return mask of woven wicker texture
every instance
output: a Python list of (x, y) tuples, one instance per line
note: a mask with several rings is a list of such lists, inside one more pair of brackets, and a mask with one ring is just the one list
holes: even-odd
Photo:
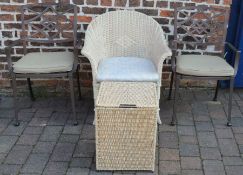
[(123, 104), (128, 105), (134, 105), (137, 107), (152, 107), (156, 108), (157, 106), (157, 100), (156, 85), (155, 83), (137, 82), (102, 82), (99, 91), (99, 95), (96, 102), (96, 106), (99, 107), (118, 107)]
[[(91, 22), (85, 34), (85, 41), (84, 46), (82, 50), (82, 54), (88, 58), (92, 66), (93, 82), (94, 98), (96, 99), (98, 93), (99, 85), (96, 80), (98, 67), (100, 61), (105, 58), (124, 56), (147, 58), (152, 60), (159, 74), (161, 81), (163, 63), (166, 57), (171, 56), (171, 50), (168, 48), (167, 43), (164, 37), (164, 33), (161, 27), (153, 18), (139, 12), (123, 10), (124, 11), (116, 11), (110, 12), (100, 15)], [(160, 80), (157, 85), (160, 86), (161, 82)], [(160, 92), (158, 89), (158, 98)]]
[[(98, 100), (96, 108), (96, 164), (97, 170), (150, 170), (154, 171), (157, 124), (156, 115), (157, 114), (156, 85), (152, 83), (130, 83), (106, 82), (102, 82), (98, 97)], [(131, 104), (136, 104), (139, 108), (119, 108), (119, 102)], [(139, 99), (139, 97), (146, 97), (143, 99)]]

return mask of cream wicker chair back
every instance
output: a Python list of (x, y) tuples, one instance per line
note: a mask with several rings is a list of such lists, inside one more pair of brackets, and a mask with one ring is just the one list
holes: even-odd
[[(139, 62), (146, 58), (145, 62), (150, 61), (154, 67), (156, 73), (158, 77), (156, 82), (158, 85), (158, 99), (160, 95), (160, 91), (162, 71), (163, 62), (167, 57), (171, 56), (171, 51), (168, 47), (164, 35), (164, 33), (161, 27), (153, 18), (139, 12), (123, 10), (124, 11), (115, 11), (106, 13), (98, 17), (90, 23), (86, 32), (85, 43), (81, 53), (90, 60), (92, 68), (93, 79), (94, 99), (96, 99), (99, 87), (99, 83), (105, 79), (99, 78), (99, 70), (101, 65), (103, 65), (103, 61), (110, 58), (117, 58), (117, 60), (124, 58), (124, 60), (133, 59), (128, 66), (124, 63), (119, 65), (126, 66), (128, 72), (132, 69), (141, 66)], [(131, 75), (131, 79), (113, 78), (104, 80), (108, 81), (154, 81), (149, 78), (145, 79), (138, 77), (133, 79)], [(117, 76), (121, 76), (122, 71), (119, 72), (117, 68)], [(109, 67), (105, 66), (107, 71)], [(111, 70), (109, 73), (114, 74)], [(113, 66), (115, 66), (114, 62)]]

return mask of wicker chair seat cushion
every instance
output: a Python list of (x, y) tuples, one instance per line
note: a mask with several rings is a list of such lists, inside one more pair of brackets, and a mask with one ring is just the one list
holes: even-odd
[(98, 82), (107, 81), (133, 81), (142, 82), (140, 81), (147, 82), (158, 82), (159, 80), (159, 75), (152, 61), (148, 59), (144, 58), (130, 57), (113, 57), (111, 58), (105, 59), (101, 61), (98, 67), (98, 73), (96, 79)]
[(74, 57), (73, 53), (69, 52), (45, 52), (43, 53), (31, 53), (27, 54), (21, 58), (21, 59), (14, 63), (13, 67), (15, 73), (46, 73), (63, 72), (67, 72), (72, 70), (73, 65), (74, 61)]
[(228, 64), (223, 58), (217, 56), (201, 55), (182, 55), (177, 57), (177, 65), (176, 69), (177, 73), (188, 75), (203, 76), (230, 76), (234, 75), (234, 71), (233, 67)]

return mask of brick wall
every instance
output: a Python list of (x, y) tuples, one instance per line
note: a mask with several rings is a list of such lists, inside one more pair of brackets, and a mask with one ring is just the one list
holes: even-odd
[[(130, 9), (138, 11), (146, 14), (151, 16), (160, 23), (165, 33), (168, 40), (172, 37), (173, 31), (173, 7), (175, 2), (180, 6), (185, 5), (183, 6), (198, 5), (205, 4), (214, 6), (214, 5), (227, 7), (231, 4), (231, 0), (156, 0), (88, 0), (63, 0), (63, 2), (76, 4), (79, 7), (78, 22), (80, 36), (84, 37), (84, 33), (90, 21), (98, 15), (114, 9)], [(21, 28), (19, 14), (20, 16), (19, 7), (22, 5), (29, 3), (37, 3), (58, 2), (58, 0), (0, 0), (0, 86), (8, 87), (9, 83), (6, 59), (4, 53), (4, 48), (8, 40), (14, 40), (19, 38)], [(80, 61), (81, 59), (82, 68), (81, 73), (82, 85), (85, 87), (91, 87), (92, 80), (90, 67), (89, 63), (87, 59), (81, 56)], [(165, 63), (164, 69), (163, 78), (164, 85), (166, 85), (170, 77), (169, 68), (169, 64)], [(42, 46), (42, 47), (32, 45), (29, 51), (44, 51), (47, 49), (51, 49), (54, 47)], [(23, 51), (19, 48), (15, 48), (13, 52), (14, 56), (14, 61), (21, 57)], [(54, 86), (61, 81), (57, 80), (54, 81), (50, 80), (44, 83), (46, 83), (51, 86)], [(69, 48), (64, 46), (54, 46), (55, 49), (65, 50)], [(187, 53), (187, 48), (183, 50)], [(44, 82), (42, 81), (35, 81), (38, 82)]]

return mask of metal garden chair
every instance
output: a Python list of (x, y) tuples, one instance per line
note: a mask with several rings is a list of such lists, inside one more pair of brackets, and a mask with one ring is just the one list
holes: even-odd
[[(174, 39), (171, 46), (173, 51), (172, 62), (172, 74), (169, 95), (169, 100), (171, 96), (173, 81), (175, 81), (175, 88), (173, 112), (172, 120), (171, 124), (174, 125), (176, 120), (176, 101), (179, 85), (181, 79), (188, 79), (211, 80), (218, 80), (214, 98), (216, 102), (219, 86), (219, 80), (230, 80), (230, 90), (228, 108), (228, 119), (227, 126), (231, 126), (232, 94), (233, 93), (234, 79), (237, 72), (240, 56), (240, 52), (232, 45), (230, 43), (224, 42), (226, 37), (229, 13), (228, 9), (218, 7), (198, 6), (191, 6), (189, 7), (175, 7), (174, 16)], [(201, 55), (179, 55), (177, 50), (185, 45), (193, 47), (197, 51), (203, 49), (212, 48), (221, 51), (219, 56)], [(224, 47), (228, 47), (229, 50), (235, 54), (234, 63), (231, 65), (224, 60)], [(179, 18), (183, 16), (183, 20)]]
[[(77, 124), (75, 105), (75, 100), (73, 82), (74, 73), (76, 73), (78, 82), (79, 94), (81, 98), (81, 94), (79, 80), (79, 75), (78, 73), (80, 68), (78, 62), (78, 50), (80, 46), (80, 42), (77, 41), (77, 7), (74, 5), (50, 4), (38, 4), (34, 5), (26, 5), (22, 6), (22, 12), (21, 16), (22, 22), (22, 26), (21, 39), (14, 41), (5, 49), (7, 57), (9, 70), (12, 81), (12, 85), (14, 98), (15, 112), (15, 126), (19, 126), (18, 113), (16, 87), (16, 78), (27, 78), (28, 85), (30, 92), (31, 99), (34, 100), (31, 84), (31, 78), (58, 78), (67, 77), (69, 80), (73, 116), (75, 120), (74, 124)], [(40, 52), (28, 53), (28, 48), (33, 45), (47, 45), (56, 46), (54, 45), (65, 46), (68, 44), (75, 46), (73, 52), (64, 51), (60, 52)], [(11, 54), (13, 46), (23, 46), (24, 56), (16, 62), (12, 62)], [(72, 21), (65, 15), (70, 13), (74, 16)], [(72, 30), (72, 32), (67, 32), (68, 30)], [(31, 31), (27, 29), (32, 29)]]

